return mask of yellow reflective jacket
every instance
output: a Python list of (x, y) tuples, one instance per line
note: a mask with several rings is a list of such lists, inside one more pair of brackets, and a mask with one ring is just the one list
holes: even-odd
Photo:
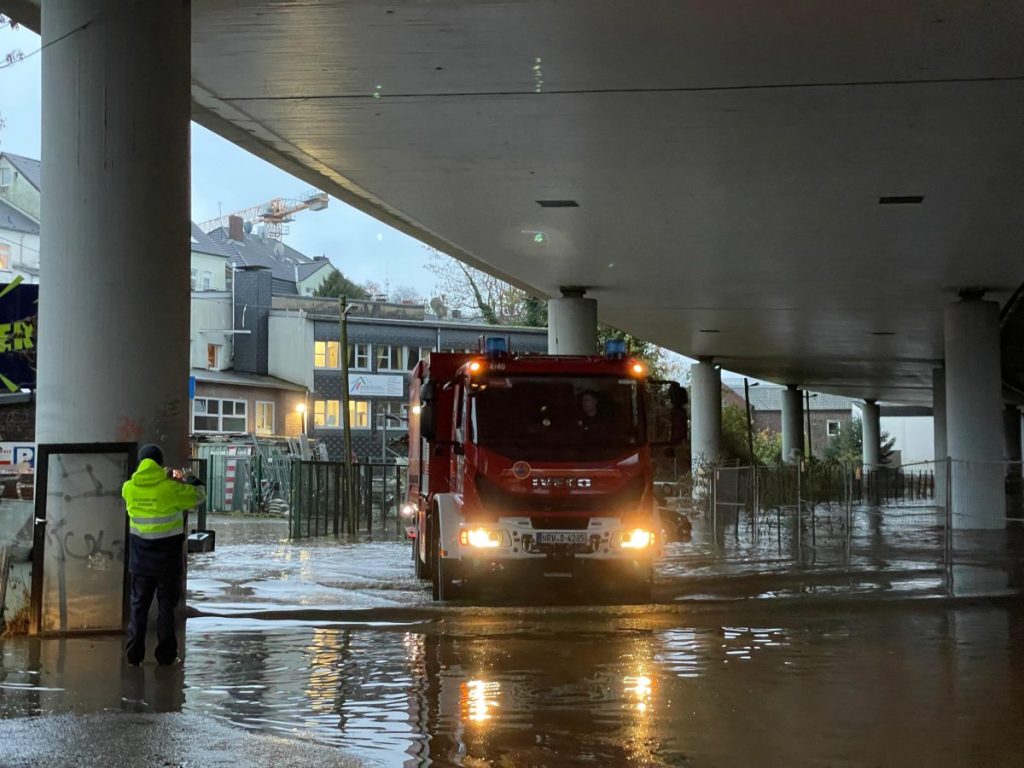
[(130, 520), (130, 533), (145, 539), (161, 539), (183, 534), (184, 528), (183, 511), (194, 507), (205, 499), (205, 489), (168, 478), (163, 468), (151, 459), (144, 459), (130, 479), (123, 484), (122, 491)]

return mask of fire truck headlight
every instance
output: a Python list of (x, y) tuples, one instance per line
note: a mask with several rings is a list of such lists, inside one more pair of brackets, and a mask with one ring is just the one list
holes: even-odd
[(621, 544), (622, 548), (627, 549), (642, 549), (654, 544), (655, 536), (653, 532), (642, 528), (635, 528), (622, 533)]
[(416, 511), (414, 506), (410, 504), (404, 504), (401, 508), (401, 514), (403, 517), (410, 518), (414, 516)]
[(481, 528), (463, 529), (460, 533), (460, 544), (477, 548), (496, 548), (502, 545), (503, 541), (503, 536), (500, 530)]

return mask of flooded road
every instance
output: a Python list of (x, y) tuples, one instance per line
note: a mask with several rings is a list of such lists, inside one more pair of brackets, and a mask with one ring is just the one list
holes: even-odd
[[(55, 640), (8, 639), (0, 643), (0, 716), (15, 717), (48, 712), (182, 712), (264, 733), (338, 747), (372, 764), (494, 766), (717, 766), (750, 765), (802, 766), (1019, 764), (1024, 736), (1024, 606), (1016, 597), (940, 601), (934, 564), (894, 559), (885, 573), (846, 559), (796, 577), (750, 557), (749, 575), (725, 584), (703, 544), (678, 548), (660, 573), (657, 606), (575, 605), (577, 595), (548, 595), (541, 606), (517, 599), (500, 606), (433, 606), (427, 589), (412, 577), (405, 543), (284, 543), (275, 522), (252, 524), (218, 521), (218, 551), (190, 559), (190, 603), (200, 614), (188, 620), (186, 664), (175, 670), (123, 668), (118, 638)], [(682, 584), (672, 573), (687, 561), (701, 585)]]

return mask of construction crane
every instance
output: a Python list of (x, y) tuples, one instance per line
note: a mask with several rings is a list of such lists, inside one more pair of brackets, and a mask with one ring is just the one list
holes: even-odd
[(265, 203), (200, 223), (199, 226), (202, 231), (208, 233), (218, 228), (228, 226), (230, 217), (237, 216), (245, 223), (253, 224), (260, 223), (264, 225), (266, 237), (279, 240), (288, 232), (287, 224), (294, 220), (294, 214), (304, 210), (318, 211), (327, 208), (329, 200), (327, 193), (314, 190), (297, 199), (276, 198)]

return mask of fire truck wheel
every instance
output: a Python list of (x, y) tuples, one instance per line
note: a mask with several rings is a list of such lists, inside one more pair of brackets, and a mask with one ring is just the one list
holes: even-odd
[(439, 601), (444, 601), (459, 598), (459, 591), (451, 577), (451, 572), (454, 566), (450, 563), (446, 563), (446, 558), (437, 558), (435, 562), (435, 571), (433, 581), (433, 599)]

